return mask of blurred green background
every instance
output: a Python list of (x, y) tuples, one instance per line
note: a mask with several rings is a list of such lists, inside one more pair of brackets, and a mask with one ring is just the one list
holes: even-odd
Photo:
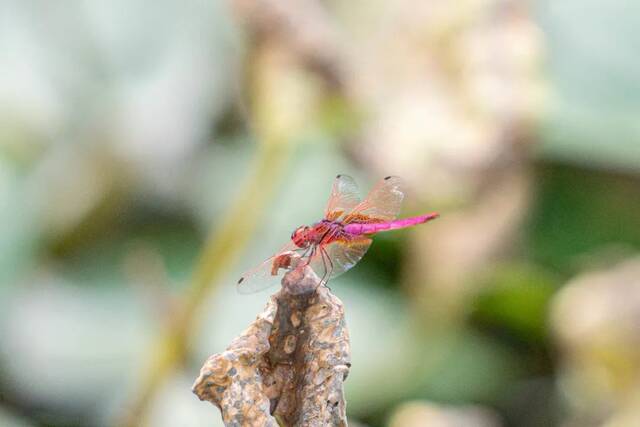
[(399, 0), (256, 1), (246, 0), (67, 2), (0, 0), (0, 426), (221, 426), (218, 409), (191, 394), (190, 387), (207, 355), (220, 351), (255, 318), (270, 294), (237, 295), (234, 278), (282, 246), (295, 227), (319, 220), (335, 174), (353, 174), (365, 192), (378, 178), (391, 174), (403, 177), (408, 190), (403, 215), (440, 210), (440, 220), (414, 229), (379, 236), (362, 262), (330, 286), (345, 303), (354, 361), (346, 386), (350, 424), (369, 427), (640, 426), (640, 61), (640, 3), (631, 1)]

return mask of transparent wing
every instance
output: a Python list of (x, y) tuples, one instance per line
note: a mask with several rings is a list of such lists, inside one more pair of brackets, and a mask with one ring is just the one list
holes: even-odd
[(359, 262), (367, 251), (373, 241), (369, 238), (364, 236), (353, 236), (352, 238), (337, 241), (327, 244), (320, 244), (314, 254), (310, 259), (309, 264), (316, 274), (326, 283), (329, 279), (334, 278), (349, 270)]
[(364, 201), (357, 205), (353, 209), (344, 219), (343, 223), (356, 222), (390, 221), (395, 219), (399, 214), (404, 196), (401, 179), (394, 176), (388, 176), (378, 182), (372, 189)]
[(240, 294), (249, 294), (261, 291), (276, 284), (280, 283), (285, 273), (291, 270), (289, 268), (290, 255), (298, 253), (299, 249), (293, 242), (288, 242), (283, 248), (274, 255), (270, 257), (256, 267), (242, 275), (237, 283), (237, 289)]
[(334, 181), (331, 193), (325, 211), (325, 219), (334, 220), (338, 219), (342, 215), (352, 211), (361, 201), (358, 190), (358, 188), (353, 178), (347, 175), (337, 175)]

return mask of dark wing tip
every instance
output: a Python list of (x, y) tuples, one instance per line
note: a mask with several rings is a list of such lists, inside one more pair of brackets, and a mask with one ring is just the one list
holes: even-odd
[(239, 284), (243, 282), (244, 281), (244, 277), (242, 277), (238, 280), (237, 284)]
[(386, 180), (388, 180), (392, 178), (392, 176), (387, 176), (383, 179)]
[(343, 175), (340, 174), (336, 175), (337, 180), (338, 179), (342, 177), (341, 176)]

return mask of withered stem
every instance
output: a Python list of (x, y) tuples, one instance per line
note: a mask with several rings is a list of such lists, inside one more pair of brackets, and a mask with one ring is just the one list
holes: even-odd
[(302, 275), (295, 271), (285, 275), (282, 289), (271, 297), (266, 306), (253, 323), (222, 352), (208, 358), (193, 386), (193, 392), (202, 400), (210, 401), (219, 408), (226, 426), (276, 426), (280, 425), (305, 427), (318, 426), (347, 426), (343, 385), (350, 369), (350, 346), (342, 302), (325, 286), (320, 286), (311, 292), (295, 295), (288, 290), (302, 281), (318, 280), (312, 272)]

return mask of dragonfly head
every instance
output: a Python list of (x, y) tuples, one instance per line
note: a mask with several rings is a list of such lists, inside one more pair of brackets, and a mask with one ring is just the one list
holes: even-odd
[(309, 236), (310, 226), (301, 226), (296, 228), (292, 234), (291, 239), (295, 245), (301, 248), (305, 248), (309, 246), (311, 242), (310, 241)]

